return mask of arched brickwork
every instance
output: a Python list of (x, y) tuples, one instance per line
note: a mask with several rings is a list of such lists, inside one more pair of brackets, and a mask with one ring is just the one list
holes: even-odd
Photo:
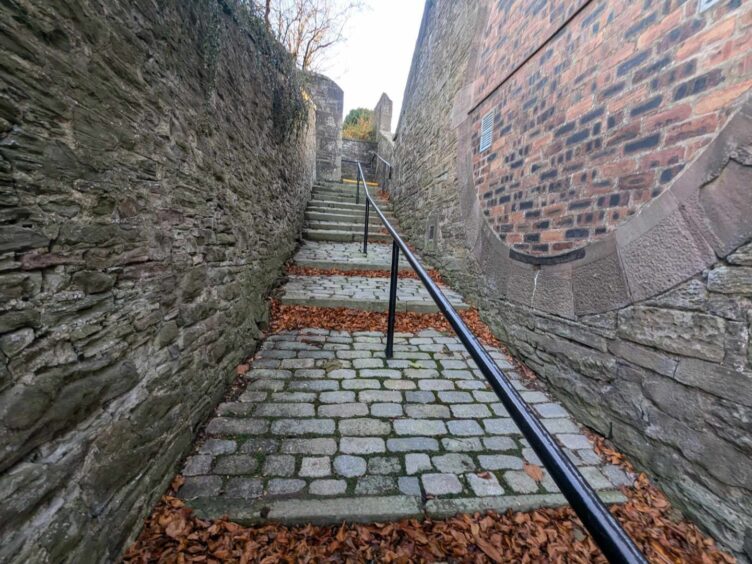
[[(666, 192), (644, 207), (640, 214), (627, 221), (603, 238), (586, 246), (578, 256), (562, 262), (540, 260), (528, 262), (521, 260), (495, 234), (491, 226), (482, 219), (483, 205), (467, 196), (473, 189), (472, 179), (465, 177), (463, 200), (466, 225), (474, 227), (467, 230), (467, 241), (479, 262), (490, 266), (486, 274), (494, 277), (498, 296), (546, 312), (571, 317), (608, 312), (660, 294), (695, 275), (752, 238), (752, 194), (748, 191), (752, 183), (752, 170), (747, 166), (752, 138), (752, 102), (747, 102), (734, 116), (702, 154), (683, 172)], [(460, 127), (460, 160), (471, 166), (472, 121), (468, 120)]]

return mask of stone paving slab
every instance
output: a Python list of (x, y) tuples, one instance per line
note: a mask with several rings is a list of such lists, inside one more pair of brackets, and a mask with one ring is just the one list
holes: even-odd
[[(326, 269), (334, 268), (344, 270), (390, 270), (392, 246), (379, 244), (369, 245), (367, 254), (362, 253), (362, 244), (356, 243), (340, 243), (305, 241), (294, 257), (294, 263), (299, 266)], [(400, 270), (413, 270), (401, 255), (400, 260)]]
[[(247, 375), (251, 382), (236, 400), (221, 404), (207, 425), (205, 436), (181, 469), (186, 481), (179, 493), (202, 517), (225, 516), (244, 523), (270, 519), (293, 522), (322, 522), (382, 520), (426, 514), (440, 516), (467, 511), (562, 505), (563, 498), (547, 472), (539, 484), (524, 472), (524, 463), (540, 463), (456, 337), (433, 331), (396, 334), (394, 359), (384, 359), (384, 334), (377, 332), (348, 332), (308, 329), (275, 334), (266, 340)], [(602, 462), (567, 411), (544, 392), (521, 381), (505, 354), (493, 349), (489, 352), (588, 480), (609, 501), (623, 501), (616, 488), (630, 481), (620, 468)]]
[[(388, 305), (390, 280), (386, 278), (375, 278), (340, 276), (291, 276), (283, 288), (281, 303), (291, 305), (303, 305), (325, 307), (344, 307), (369, 311), (387, 311)], [(435, 312), (439, 310), (420, 280), (403, 278), (398, 281), (397, 302), (397, 311), (428, 312)], [(456, 309), (466, 309), (470, 306), (466, 305), (460, 295), (445, 286), (441, 287), (446, 296)]]

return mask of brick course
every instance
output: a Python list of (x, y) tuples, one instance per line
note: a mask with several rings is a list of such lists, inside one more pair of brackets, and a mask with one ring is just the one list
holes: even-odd
[[(730, 0), (700, 14), (696, 3), (671, 0), (662, 3), (603, 0), (589, 2), (497, 3), (489, 15), (473, 88), (475, 103), (481, 102), (473, 111), (473, 171), (476, 190), (485, 216), (499, 237), (518, 251), (538, 255), (556, 254), (604, 236), (654, 198), (661, 194), (682, 169), (708, 144), (752, 86), (750, 4)], [(478, 152), (481, 117), (495, 111), (492, 148)], [(555, 221), (530, 222), (557, 207)], [(553, 33), (567, 21), (562, 31), (552, 38)]]

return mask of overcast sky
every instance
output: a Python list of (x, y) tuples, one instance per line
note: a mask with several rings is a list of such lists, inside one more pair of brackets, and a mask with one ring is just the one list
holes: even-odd
[(345, 30), (346, 41), (334, 49), (320, 71), (337, 82), (344, 92), (344, 116), (353, 108), (361, 107), (373, 108), (384, 91), (394, 102), (392, 130), (396, 129), (397, 122), (424, 6), (424, 0), (368, 0), (365, 10), (352, 16)]

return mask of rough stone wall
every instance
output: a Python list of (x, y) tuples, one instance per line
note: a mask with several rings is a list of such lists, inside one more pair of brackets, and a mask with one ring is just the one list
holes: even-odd
[[(348, 160), (361, 162), (364, 175), (368, 181), (375, 181), (375, 164), (373, 158), (377, 148), (376, 142), (353, 139), (342, 139), (342, 158)], [(350, 162), (342, 162), (342, 178), (349, 179), (357, 179), (357, 166)]]
[(660, 2), (635, 2), (631, 0), (554, 0), (547, 2), (497, 2), (489, 15), (474, 85), (473, 132), (478, 135), (483, 115), (494, 116), (492, 146), (480, 152), (479, 137), (474, 137), (473, 169), (476, 189), (487, 219), (500, 238), (518, 251), (535, 255), (558, 255), (584, 246), (589, 241), (602, 238), (665, 191), (677, 176), (719, 132), (752, 86), (752, 3), (724, 0), (701, 12), (699, 0), (671, 0)]
[(343, 90), (333, 81), (325, 76), (317, 74), (309, 74), (309, 88), (316, 110), (316, 178), (320, 180), (340, 182), (342, 175), (342, 157), (343, 145), (341, 132), (343, 120)]
[[(750, 344), (752, 313), (752, 192), (752, 101), (740, 107), (733, 96), (716, 97), (725, 125), (688, 160), (678, 160), (683, 169), (662, 193), (603, 239), (586, 245), (566, 263), (544, 260), (530, 261), (503, 243), (483, 213), (473, 174), (473, 151), (477, 144), (475, 121), (470, 115), (488, 16), (499, 2), (463, 3), (428, 0), (398, 125), (395, 158), (398, 173), (391, 196), (401, 228), (425, 257), (480, 307), (481, 312), (512, 351), (546, 380), (581, 421), (607, 435), (665, 490), (682, 510), (744, 560), (752, 559), (752, 442), (752, 370)], [(723, 15), (739, 6), (736, 2), (720, 2), (712, 9)], [(655, 41), (678, 37), (669, 24), (655, 36)], [(748, 12), (737, 12), (734, 29), (750, 25)], [(686, 42), (699, 41), (699, 35), (689, 34)]]
[[(391, 165), (394, 161), (394, 143), (392, 134), (384, 131), (377, 132), (377, 142), (376, 151), (378, 155), (382, 157), (385, 161)], [(374, 163), (374, 174), (375, 180), (384, 190), (391, 190), (393, 182), (393, 169), (378, 158)]]
[(469, 98), (466, 75), (470, 62), (472, 42), (485, 25), (486, 2), (458, 2), (427, 0), (405, 92), (396, 135), (392, 191), (398, 216), (411, 219), (399, 223), (411, 241), (432, 249), (441, 247), (445, 251), (440, 259), (445, 268), (465, 269), (462, 258), (468, 253), (464, 241), (464, 223), (457, 191), (458, 179), (456, 122), (465, 117), (454, 98), (463, 94)]
[(239, 361), (252, 351), (267, 312), (263, 299), (295, 245), (314, 176), (313, 124), (288, 137), (279, 121), (291, 91), (273, 88), (278, 69), (270, 65), (261, 28), (245, 32), (234, 20), (233, 8), (222, 2), (66, 1), (4, 2), (0, 7), (0, 336), (0, 557), (3, 562), (113, 562), (169, 481), (179, 460), (188, 451), (196, 428), (221, 396)]

